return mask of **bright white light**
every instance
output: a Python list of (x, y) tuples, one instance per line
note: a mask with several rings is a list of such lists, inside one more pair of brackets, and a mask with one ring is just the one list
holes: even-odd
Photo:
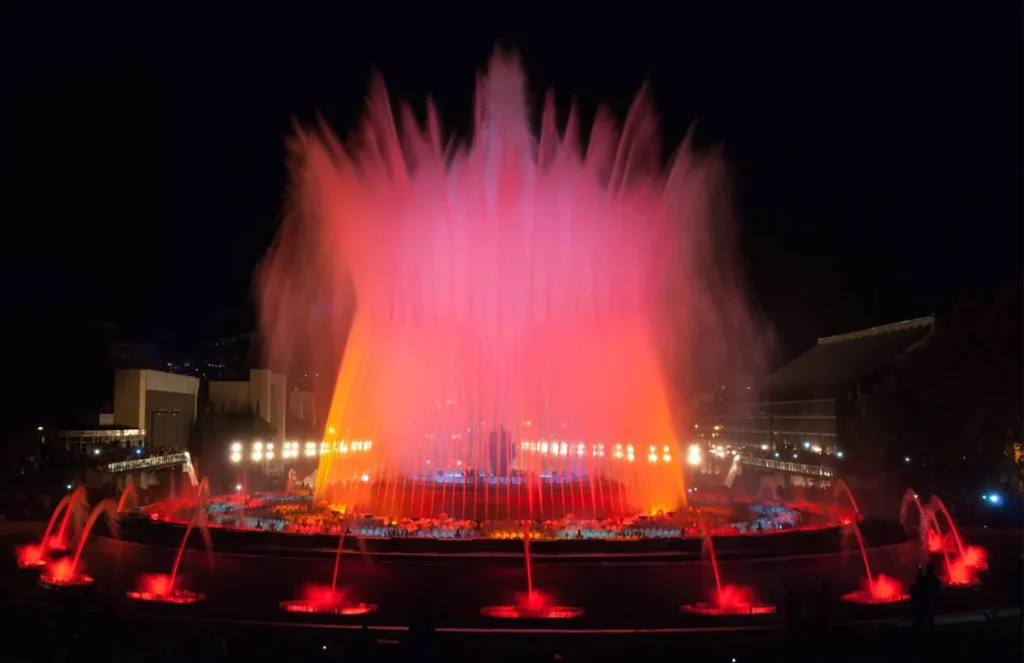
[(236, 484), (235, 488), (236, 492), (241, 492), (242, 489), (242, 485), (240, 484)]
[(809, 441), (805, 441), (803, 442), (803, 446), (806, 450), (807, 449), (811, 447), (811, 443)]
[(252, 445), (252, 448), (254, 452), (262, 452), (263, 448), (263, 443), (260, 441), (254, 441)]
[(265, 455), (266, 459), (271, 461), (274, 457), (274, 452), (272, 451), (268, 451)]
[(72, 488), (72, 484), (67, 484), (66, 488), (68, 489), (66, 490), (71, 490)]
[(908, 456), (904, 457), (904, 463), (909, 463), (911, 462), (911, 458)]
[(100, 449), (96, 448), (93, 451), (94, 455), (100, 455)]
[(688, 448), (687, 461), (689, 465), (700, 465), (702, 461), (702, 456), (701, 449), (699, 444), (693, 444)]
[(767, 444), (763, 444), (759, 446), (762, 451), (766, 451), (769, 450), (769, 445)]
[(362, 482), (369, 482), (369, 480), (370, 478), (368, 474), (362, 474), (361, 479)]
[(844, 455), (842, 451), (837, 451), (836, 456), (841, 459)]
[(231, 451), (236, 452), (240, 452), (242, 448), (242, 444), (239, 442), (234, 442), (231, 446)]
[(263, 455), (262, 452), (258, 451), (254, 451), (251, 457), (253, 462), (259, 462), (263, 459)]
[(233, 453), (230, 457), (230, 461), (233, 463), (239, 463), (241, 460), (241, 454), (239, 453)]

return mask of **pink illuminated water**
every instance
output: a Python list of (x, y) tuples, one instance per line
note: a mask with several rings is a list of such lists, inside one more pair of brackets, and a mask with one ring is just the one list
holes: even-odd
[(293, 142), (293, 189), (283, 226), (260, 271), (261, 321), (271, 359), (284, 366), (308, 366), (314, 356), (332, 358), (315, 390), (330, 406), (315, 494), (335, 505), (386, 515), (518, 520), (574, 514), (580, 518), (673, 509), (685, 502), (678, 431), (690, 431), (689, 414), (670, 405), (688, 401), (690, 375), (710, 362), (728, 371), (736, 358), (724, 349), (759, 347), (738, 282), (721, 159), (697, 155), (686, 145), (666, 167), (650, 93), (640, 92), (620, 129), (602, 109), (582, 142), (581, 118), (574, 108), (560, 126), (551, 96), (536, 132), (530, 121), (526, 79), (516, 58), (497, 53), (479, 82), (472, 139), (460, 146), (441, 134), (440, 121), (429, 102), (424, 125), (407, 106), (395, 113), (382, 82), (371, 87), (364, 125), (344, 145), (326, 128), (300, 131)]

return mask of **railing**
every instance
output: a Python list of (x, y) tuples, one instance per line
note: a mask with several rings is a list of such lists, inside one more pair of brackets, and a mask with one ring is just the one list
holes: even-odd
[(188, 452), (171, 454), (159, 456), (155, 456), (139, 459), (110, 463), (106, 468), (112, 473), (119, 473), (145, 470), (178, 465), (185, 466), (191, 468), (191, 458)]
[(835, 474), (832, 468), (820, 465), (812, 465), (787, 461), (752, 457), (740, 456), (738, 461), (744, 465), (809, 476), (831, 477)]

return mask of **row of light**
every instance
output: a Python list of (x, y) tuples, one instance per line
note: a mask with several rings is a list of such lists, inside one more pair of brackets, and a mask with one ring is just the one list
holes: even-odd
[[(525, 441), (520, 443), (521, 450), (525, 452), (535, 452), (542, 455), (561, 456), (570, 456), (570, 443), (565, 441), (557, 442), (529, 442)], [(605, 447), (604, 443), (586, 444), (581, 442), (572, 445), (575, 455), (581, 458), (589, 455), (594, 458), (603, 458), (605, 454)], [(649, 463), (666, 462), (672, 462), (671, 447), (667, 445), (663, 445), (659, 456), (657, 445), (650, 445), (647, 459)], [(619, 461), (624, 458), (629, 462), (633, 462), (635, 458), (635, 447), (631, 444), (613, 444), (612, 449), (612, 456)]]
[[(309, 458), (332, 453), (343, 454), (363, 452), (371, 450), (373, 445), (372, 440), (355, 440), (330, 443), (326, 442), (306, 441), (301, 448), (301, 456)], [(249, 446), (249, 459), (253, 462), (261, 462), (265, 460), (275, 460), (275, 445), (271, 442), (253, 441)], [(300, 441), (286, 441), (282, 443), (281, 459), (296, 459), (300, 457)], [(241, 463), (245, 454), (244, 444), (240, 442), (231, 443), (229, 459), (233, 463)]]

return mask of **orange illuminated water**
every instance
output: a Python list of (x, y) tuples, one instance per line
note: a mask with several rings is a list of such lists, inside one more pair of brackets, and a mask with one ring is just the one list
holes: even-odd
[(684, 149), (666, 166), (662, 163), (657, 123), (648, 91), (640, 92), (621, 129), (602, 110), (582, 143), (580, 118), (574, 109), (563, 127), (556, 124), (553, 98), (546, 104), (538, 132), (530, 123), (526, 80), (516, 58), (497, 54), (479, 81), (473, 137), (461, 147), (443, 136), (432, 106), (423, 125), (404, 107), (398, 123), (383, 83), (370, 91), (365, 122), (351, 142), (343, 144), (327, 129), (301, 131), (294, 141), (293, 190), (283, 226), (260, 271), (261, 319), (271, 358), (293, 364), (310, 360), (306, 353), (340, 357), (340, 365), (324, 368), (323, 396), (330, 403), (315, 495), (339, 507), (373, 514), (518, 520), (534, 515), (590, 517), (673, 509), (686, 502), (679, 452), (689, 414), (669, 406), (684, 401), (693, 362), (734, 358), (724, 350), (730, 342), (745, 351), (753, 334), (727, 239), (730, 218), (722, 212), (721, 160)]

